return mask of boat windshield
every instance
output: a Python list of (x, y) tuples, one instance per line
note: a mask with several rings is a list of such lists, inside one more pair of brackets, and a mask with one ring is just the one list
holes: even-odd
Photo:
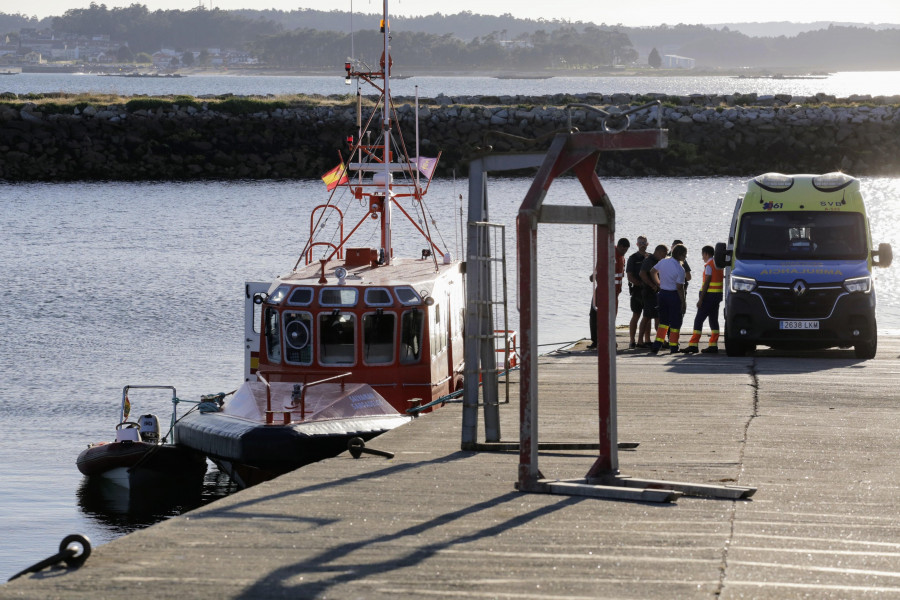
[(744, 260), (780, 259), (785, 260), (863, 260), (867, 258), (867, 247), (863, 215), (859, 213), (821, 212), (796, 212), (752, 213), (743, 216), (734, 255)]

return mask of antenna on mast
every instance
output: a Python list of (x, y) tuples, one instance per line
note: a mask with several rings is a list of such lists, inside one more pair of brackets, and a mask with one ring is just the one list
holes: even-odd
[(355, 60), (354, 38), (353, 19), (353, 4), (352, 0), (350, 2), (350, 34), (351, 48), (351, 52), (350, 56), (351, 60)]

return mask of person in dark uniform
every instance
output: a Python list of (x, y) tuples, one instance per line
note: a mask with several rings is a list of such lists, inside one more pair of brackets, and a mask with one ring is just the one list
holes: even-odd
[(640, 235), (637, 239), (637, 251), (629, 257), (626, 264), (625, 273), (628, 283), (630, 298), (630, 306), (632, 314), (629, 326), (629, 348), (633, 349), (637, 347), (649, 347), (650, 343), (649, 334), (649, 325), (646, 318), (642, 319), (643, 311), (643, 294), (644, 284), (640, 277), (640, 273), (642, 262), (648, 254), (647, 250), (648, 242), (647, 238)]
[(643, 313), (644, 317), (648, 322), (648, 328), (651, 320), (653, 324), (653, 331), (657, 330), (659, 326), (658, 299), (658, 283), (652, 279), (650, 273), (659, 261), (665, 259), (668, 253), (668, 249), (665, 245), (661, 244), (655, 247), (654, 253), (648, 255), (643, 261), (641, 265), (640, 275), (641, 279), (644, 284), (643, 291)]

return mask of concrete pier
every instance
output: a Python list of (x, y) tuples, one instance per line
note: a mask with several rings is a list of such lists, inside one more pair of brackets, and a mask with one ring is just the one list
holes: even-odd
[[(622, 473), (649, 479), (756, 486), (759, 490), (749, 500), (718, 500), (684, 497), (669, 505), (516, 492), (518, 453), (460, 452), (461, 406), (452, 404), (368, 443), (371, 447), (396, 453), (395, 458), (340, 455), (98, 547), (80, 570), (51, 569), (0, 587), (0, 598), (418, 598), (680, 598), (900, 598), (900, 362), (900, 338), (882, 337), (875, 360), (857, 361), (850, 349), (798, 354), (764, 350), (743, 359), (716, 355), (650, 355), (644, 351), (620, 350), (617, 359), (619, 442), (639, 442), (637, 449), (618, 452)], [(540, 442), (597, 442), (596, 353), (577, 349), (540, 358)], [(541, 452), (539, 465), (545, 478), (582, 478), (593, 462), (593, 451)], [(514, 385), (511, 403), (500, 408), (503, 440), (518, 439), (518, 394)]]

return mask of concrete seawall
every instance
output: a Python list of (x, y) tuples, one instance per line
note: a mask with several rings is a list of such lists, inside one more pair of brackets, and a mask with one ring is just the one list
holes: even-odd
[[(742, 175), (767, 171), (800, 172), (848, 171), (856, 175), (900, 174), (900, 97), (852, 97), (730, 96), (598, 95), (583, 94), (536, 97), (438, 97), (420, 102), (419, 121), (422, 155), (433, 156), (444, 151), (438, 174), (465, 173), (469, 161), (487, 148), (494, 152), (537, 151), (548, 146), (552, 133), (572, 127), (585, 132), (602, 129), (601, 113), (568, 104), (585, 104), (607, 110), (626, 110), (656, 99), (664, 104), (632, 114), (631, 129), (655, 127), (659, 121), (669, 132), (670, 146), (664, 151), (614, 152), (604, 154), (597, 168), (601, 175)], [(156, 108), (140, 108), (136, 100), (102, 106), (86, 103), (48, 106), (7, 97), (0, 100), (0, 180), (17, 181), (315, 178), (337, 164), (343, 141), (357, 130), (355, 105), (345, 97), (306, 99), (291, 103), (260, 103), (251, 111), (230, 111), (217, 98), (184, 98), (157, 102)], [(395, 99), (396, 114), (406, 135), (412, 135), (416, 111), (411, 98)]]

